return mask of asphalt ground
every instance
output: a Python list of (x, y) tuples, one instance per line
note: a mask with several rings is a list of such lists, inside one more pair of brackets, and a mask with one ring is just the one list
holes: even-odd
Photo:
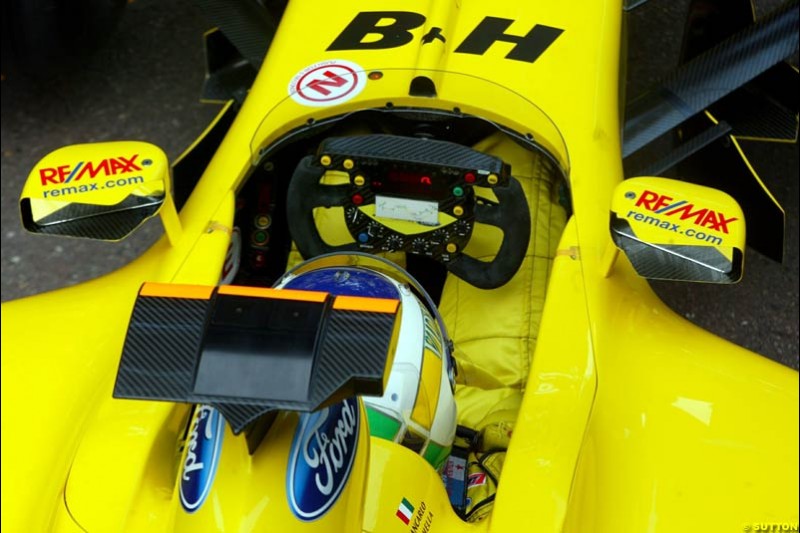
[[(210, 26), (188, 0), (138, 0), (129, 2), (123, 19), (109, 42), (78, 68), (47, 83), (35, 82), (4, 66), (1, 110), (2, 160), (2, 237), (2, 302), (78, 283), (117, 269), (141, 254), (162, 234), (159, 222), (152, 219), (131, 237), (117, 244), (31, 235), (22, 230), (16, 204), (27, 174), (41, 157), (63, 145), (110, 140), (144, 140), (162, 147), (172, 161), (195, 139), (217, 112), (216, 106), (200, 104), (198, 98), (204, 74), (202, 32)], [(786, 210), (786, 251), (784, 264), (775, 263), (748, 249), (746, 256), (745, 277), (738, 285), (728, 286), (654, 282), (655, 290), (672, 308), (694, 322), (727, 339), (797, 370), (798, 360), (798, 147), (754, 142), (745, 147), (752, 163)], [(629, 55), (627, 95), (637, 95), (676, 64), (687, 3), (654, 0), (629, 15)], [(777, 2), (757, 2), (759, 15)]]

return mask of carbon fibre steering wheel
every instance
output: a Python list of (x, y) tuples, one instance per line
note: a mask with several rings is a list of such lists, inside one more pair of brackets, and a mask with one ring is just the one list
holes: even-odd
[[(288, 188), (287, 213), (291, 235), (303, 257), (308, 258), (330, 252), (353, 251), (379, 252), (402, 251), (431, 257), (441, 263), (453, 274), (478, 288), (490, 289), (505, 285), (518, 270), (525, 256), (530, 236), (530, 211), (520, 183), (510, 175), (510, 167), (499, 159), (460, 145), (444, 141), (377, 134), (348, 137), (329, 138), (321, 143), (317, 156), (305, 156), (296, 168)], [(343, 207), (346, 225), (355, 242), (334, 246), (324, 242), (314, 220), (313, 210), (318, 207)], [(462, 253), (472, 235), (475, 223), (492, 225), (503, 231), (503, 239), (497, 254), (490, 263)], [(349, 183), (337, 185), (322, 184), (321, 179), (330, 169), (348, 173)], [(498, 202), (478, 197), (473, 190), (475, 186), (491, 188)]]

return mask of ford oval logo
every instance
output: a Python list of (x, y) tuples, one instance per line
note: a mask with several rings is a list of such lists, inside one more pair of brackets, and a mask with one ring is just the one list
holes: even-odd
[(287, 489), (289, 504), (294, 514), (301, 520), (312, 521), (322, 516), (333, 506), (347, 483), (355, 458), (359, 432), (359, 406), (356, 399), (348, 399), (341, 403), (314, 413), (301, 414), (290, 452), (287, 475)]
[(179, 489), (181, 504), (187, 512), (192, 513), (198, 510), (205, 500), (210, 490), (218, 464), (225, 427), (225, 421), (222, 415), (213, 407), (200, 405), (197, 409), (189, 438), (186, 444), (187, 450), (182, 470)]

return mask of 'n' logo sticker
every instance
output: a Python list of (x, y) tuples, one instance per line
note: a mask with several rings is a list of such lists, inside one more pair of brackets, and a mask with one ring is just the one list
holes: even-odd
[(292, 79), (288, 87), (288, 92), (295, 101), (303, 105), (316, 107), (336, 105), (347, 101), (358, 95), (363, 89), (366, 83), (366, 77), (362, 68), (357, 64), (343, 60), (334, 60), (316, 63), (305, 68), (296, 74)]

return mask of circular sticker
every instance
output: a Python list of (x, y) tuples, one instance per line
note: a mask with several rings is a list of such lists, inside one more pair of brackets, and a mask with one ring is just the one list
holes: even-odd
[(359, 65), (345, 60), (330, 60), (313, 64), (303, 69), (294, 76), (288, 86), (288, 92), (295, 101), (303, 105), (318, 107), (336, 105), (347, 101), (358, 95), (366, 85), (366, 74)]

